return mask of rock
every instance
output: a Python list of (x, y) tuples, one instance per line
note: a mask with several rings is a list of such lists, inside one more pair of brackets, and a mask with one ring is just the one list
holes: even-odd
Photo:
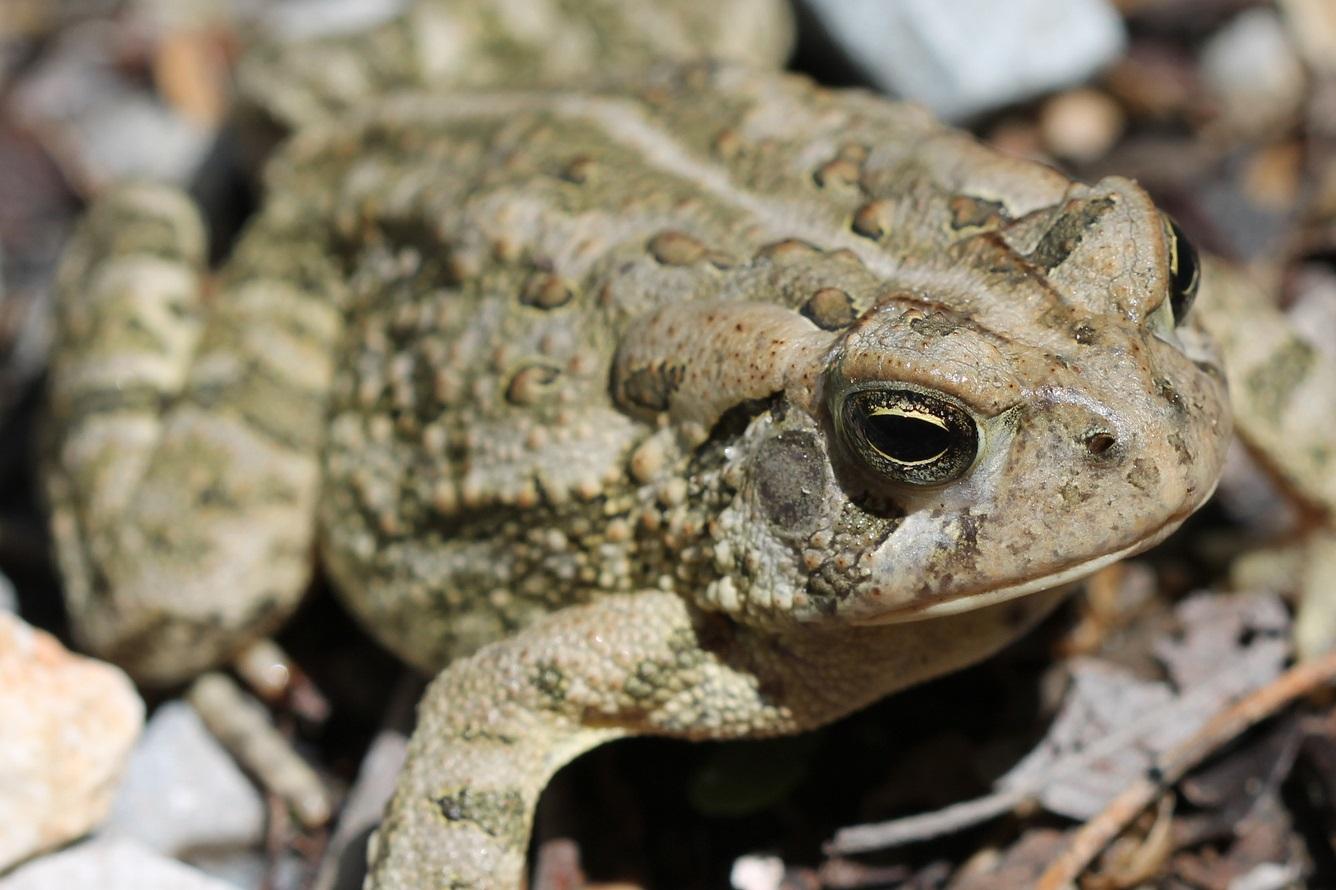
[(1125, 117), (1118, 103), (1105, 93), (1083, 88), (1062, 93), (1047, 101), (1040, 112), (1040, 131), (1046, 148), (1055, 156), (1079, 163), (1090, 163), (1104, 156), (1112, 147), (1125, 127)]
[(339, 816), (338, 826), (327, 847), (314, 886), (315, 890), (346, 890), (361, 887), (366, 871), (365, 845), (371, 831), (379, 824), (382, 813), (391, 796), (406, 756), (407, 739), (404, 733), (388, 728), (378, 734), (363, 760), (356, 780), (345, 801)]
[(1305, 95), (1306, 81), (1303, 67), (1278, 15), (1271, 9), (1255, 8), (1238, 15), (1211, 37), (1202, 50), (1200, 63), (1204, 83), (1220, 104), (1223, 123), (1232, 130), (1245, 135), (1264, 136), (1274, 129), (1285, 127), (1297, 118)]
[(742, 856), (734, 862), (730, 875), (730, 885), (736, 890), (778, 890), (782, 887), (785, 870), (784, 861), (776, 856), (752, 854)]
[(990, 0), (901, 0), (892, 4), (881, 0), (809, 0), (808, 6), (843, 50), (879, 87), (928, 105), (942, 117), (955, 119), (1079, 83), (1119, 56), (1125, 41), (1122, 19), (1106, 0), (1014, 0), (1005, 4)]
[(211, 856), (223, 851), (256, 847), (263, 841), (266, 812), (261, 795), (205, 727), (193, 708), (181, 701), (172, 701), (156, 710), (132, 756), (102, 835), (131, 837), (158, 852), (188, 860), (192, 850), (208, 850)]
[(63, 844), (87, 832), (104, 818), (143, 719), (144, 708), (130, 681), (118, 668), (69, 653), (52, 636), (28, 626), (12, 615), (0, 613), (0, 829), (0, 869), (48, 848)]
[(1303, 264), (1291, 269), (1289, 273), (1291, 294), (1287, 316), (1296, 331), (1309, 332), (1304, 341), (1336, 362), (1336, 270), (1326, 263), (1313, 262)]
[(0, 890), (69, 890), (73, 888), (95, 888), (99, 890), (237, 890), (237, 886), (211, 878), (188, 866), (161, 856), (145, 846), (126, 838), (91, 841), (34, 862), (0, 879)]
[(409, 0), (285, 0), (285, 2), (271, 3), (264, 7), (259, 23), (266, 33), (278, 35), (282, 40), (302, 40), (348, 33), (370, 28), (405, 11), (409, 5)]
[[(272, 855), (264, 849), (237, 851), (228, 853), (191, 856), (188, 861), (191, 866), (217, 880), (229, 885), (245, 888), (268, 888), (272, 890), (310, 890), (315, 868), (304, 856), (289, 848)], [(353, 890), (361, 890), (362, 886), (359, 882)]]
[(117, 59), (117, 30), (106, 22), (91, 21), (63, 32), (57, 44), (14, 89), (12, 112), (14, 119), (36, 135), (71, 180), (86, 194), (116, 180), (140, 177), (186, 185), (204, 162), (215, 133), (178, 113), (143, 83), (124, 73)]
[(1279, 0), (1279, 7), (1284, 15), (1291, 35), (1308, 65), (1326, 77), (1336, 72), (1336, 5), (1327, 0)]

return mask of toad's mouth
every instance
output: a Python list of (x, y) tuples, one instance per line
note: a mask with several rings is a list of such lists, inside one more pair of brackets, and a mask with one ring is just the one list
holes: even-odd
[(1169, 517), (1161, 526), (1127, 547), (1080, 562), (1072, 564), (1042, 576), (999, 587), (961, 595), (955, 595), (927, 604), (913, 603), (862, 619), (856, 619), (850, 623), (863, 626), (906, 623), (954, 615), (983, 608), (1031, 594), (1062, 587), (1079, 581), (1107, 566), (1144, 551), (1160, 543), (1177, 529), (1210, 496), (1210, 491), (1200, 502), (1185, 510)]

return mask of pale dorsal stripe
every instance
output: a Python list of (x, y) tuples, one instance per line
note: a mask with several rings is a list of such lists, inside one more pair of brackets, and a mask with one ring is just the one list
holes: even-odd
[[(550, 93), (504, 92), (459, 94), (437, 97), (411, 96), (391, 104), (401, 112), (412, 112), (421, 120), (450, 121), (469, 118), (503, 118), (525, 111), (543, 111), (588, 121), (599, 126), (613, 140), (634, 151), (651, 166), (698, 186), (718, 201), (750, 215), (773, 240), (796, 238), (826, 249), (847, 249), (856, 254), (871, 271), (886, 278), (902, 271), (897, 261), (864, 238), (838, 227), (816, 224), (810, 219), (812, 207), (802, 202), (782, 200), (752, 192), (735, 184), (722, 167), (698, 157), (652, 121), (631, 101), (599, 97), (555, 96)], [(346, 121), (340, 129), (322, 128), (318, 141), (330, 135), (347, 135)], [(372, 113), (371, 120), (381, 119), (384, 107)]]

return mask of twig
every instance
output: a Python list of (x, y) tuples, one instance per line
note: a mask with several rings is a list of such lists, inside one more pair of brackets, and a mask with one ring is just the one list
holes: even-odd
[(247, 695), (229, 678), (221, 673), (211, 672), (198, 677), (185, 695), (210, 731), (263, 786), (286, 802), (293, 810), (301, 824), (308, 828), (322, 827), (331, 817), (332, 804), (320, 777), (292, 748), (291, 744), (274, 728), (263, 705)]
[(1099, 814), (1078, 830), (1067, 848), (1040, 877), (1035, 890), (1066, 890), (1103, 849), (1162, 791), (1175, 783), (1209, 755), (1251, 727), (1274, 714), (1295, 700), (1336, 679), (1336, 652), (1320, 658), (1298, 664), (1269, 684), (1219, 712), (1199, 731), (1160, 757), (1149, 775), (1140, 778), (1119, 795)]
[(1207, 681), (1113, 729), (1080, 749), (1055, 754), (1049, 769), (1033, 771), (1019, 780), (1004, 777), (1001, 787), (986, 796), (948, 806), (937, 811), (843, 828), (822, 848), (827, 855), (848, 855), (919, 842), (954, 832), (1003, 814), (1041, 797), (1046, 789), (1106, 758), (1115, 756), (1147, 736), (1151, 729), (1172, 720), (1184, 720), (1183, 715), (1204, 714), (1210, 704), (1238, 696), (1239, 689), (1255, 671), (1255, 666), (1243, 661), (1226, 668)]
[(1013, 788), (999, 791), (986, 796), (951, 805), (934, 812), (911, 817), (842, 828), (822, 847), (827, 856), (847, 855), (900, 846), (950, 833), (1014, 810), (1031, 797), (1029, 788)]

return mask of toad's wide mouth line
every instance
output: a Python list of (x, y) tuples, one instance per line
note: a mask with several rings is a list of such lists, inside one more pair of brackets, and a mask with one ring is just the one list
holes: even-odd
[(946, 599), (927, 605), (910, 605), (851, 623), (862, 626), (907, 623), (954, 615), (987, 607), (1033, 593), (1054, 589), (1079, 581), (1105, 567), (1157, 545), (1175, 531), (1198, 508), (1200, 504), (1172, 516), (1153, 532), (1140, 540), (1122, 549), (1081, 562), (1040, 577), (1012, 585)]

